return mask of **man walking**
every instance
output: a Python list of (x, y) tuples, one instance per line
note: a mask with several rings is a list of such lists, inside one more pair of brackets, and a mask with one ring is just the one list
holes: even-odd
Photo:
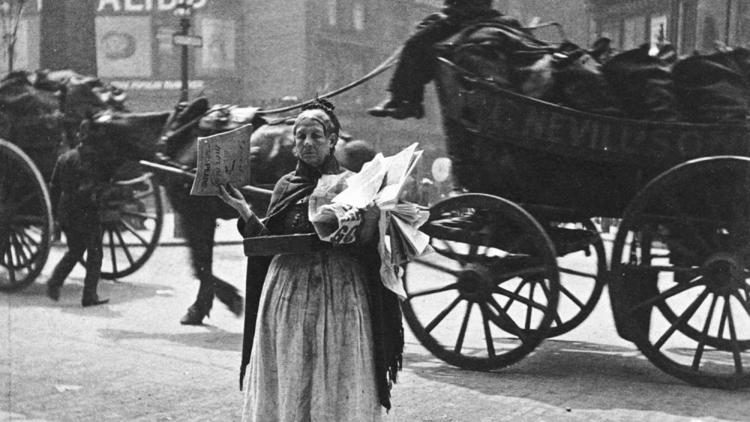
[(98, 202), (106, 187), (97, 176), (94, 163), (96, 159), (93, 153), (89, 151), (87, 146), (83, 144), (61, 155), (58, 159), (53, 172), (50, 189), (52, 202), (56, 217), (66, 238), (68, 250), (55, 268), (51, 277), (47, 283), (47, 295), (54, 300), (59, 300), (60, 290), (65, 280), (77, 263), (87, 251), (86, 272), (81, 303), (83, 307), (105, 304), (110, 300), (98, 298), (97, 287), (100, 276), (103, 256), (102, 249), (102, 227), (99, 217), (99, 209)]

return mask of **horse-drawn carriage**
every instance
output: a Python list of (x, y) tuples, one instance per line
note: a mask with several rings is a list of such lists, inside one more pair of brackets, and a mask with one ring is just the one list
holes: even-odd
[[(403, 305), (406, 320), (419, 341), (437, 357), (459, 367), (485, 370), (506, 367), (528, 355), (545, 339), (571, 331), (590, 314), (607, 285), (619, 336), (634, 343), (657, 367), (692, 384), (733, 389), (750, 385), (750, 182), (750, 127), (745, 122), (730, 125), (648, 122), (585, 113), (508, 91), (441, 58), (437, 83), (448, 147), (459, 183), (474, 193), (458, 195), (435, 204), (422, 231), (430, 235), (435, 252), (407, 264), (404, 279), (408, 297)], [(601, 237), (591, 222), (592, 217), (621, 217), (609, 267)]]
[[(517, 94), (441, 59), (437, 79), (444, 124), (456, 178), (473, 193), (453, 197), (434, 205), (422, 230), (431, 236), (434, 253), (407, 264), (404, 279), (408, 296), (403, 304), (406, 321), (422, 344), (439, 358), (460, 367), (485, 370), (509, 366), (532, 352), (544, 339), (566, 333), (585, 321), (607, 285), (619, 336), (635, 343), (647, 358), (666, 372), (698, 385), (731, 388), (750, 386), (750, 284), (750, 127), (745, 123), (719, 125), (636, 121), (586, 113)], [(0, 290), (14, 290), (30, 284), (41, 270), (48, 255), (53, 229), (51, 206), (46, 186), (54, 161), (49, 159), (65, 133), (57, 116), (45, 121), (43, 136), (9, 137), (14, 142), (0, 141)], [(130, 181), (132, 201), (112, 207), (105, 215), (105, 254), (110, 260), (104, 276), (117, 277), (130, 273), (143, 264), (155, 247), (161, 226), (161, 197), (147, 172)], [(610, 265), (592, 217), (623, 218), (614, 242)]]
[[(71, 128), (80, 123), (81, 118), (59, 101), (59, 85), (51, 88), (44, 84), (60, 82), (48, 76), (44, 81), (27, 81), (33, 74), (18, 72), (7, 77), (2, 81), (3, 106), (0, 110), (0, 216), (0, 291), (12, 291), (27, 287), (40, 274), (46, 262), (55, 232), (50, 199), (47, 187), (58, 155), (74, 143)], [(102, 278), (115, 279), (132, 273), (143, 265), (156, 247), (161, 230), (163, 215), (161, 192), (151, 176), (138, 168), (131, 167), (122, 169), (110, 183), (126, 194), (106, 204), (101, 215), (104, 231), (104, 255)], [(82, 80), (76, 87), (84, 95), (92, 95), (91, 86), (96, 80)], [(80, 76), (67, 71), (64, 75), (67, 82)], [(67, 88), (66, 92), (69, 107), (75, 92)], [(104, 104), (93, 104), (99, 99), (92, 96), (94, 102), (85, 106), (104, 106)]]

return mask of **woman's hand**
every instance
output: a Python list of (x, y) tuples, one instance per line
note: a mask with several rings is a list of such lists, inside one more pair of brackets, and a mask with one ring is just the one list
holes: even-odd
[(220, 198), (231, 207), (236, 210), (243, 220), (248, 221), (254, 215), (248, 203), (240, 191), (235, 187), (228, 183), (227, 182), (226, 187), (222, 185), (219, 186), (220, 192)]
[(362, 210), (362, 216), (363, 220), (360, 227), (359, 238), (361, 242), (366, 243), (375, 240), (377, 234), (378, 222), (380, 215), (380, 209), (373, 203)]

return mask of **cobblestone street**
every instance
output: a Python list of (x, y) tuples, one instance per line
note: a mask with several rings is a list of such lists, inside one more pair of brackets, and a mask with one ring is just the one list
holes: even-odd
[[(63, 250), (55, 246), (44, 275), (34, 284), (21, 292), (1, 295), (0, 362), (0, 421), (238, 421), (243, 397), (238, 386), (242, 323), (217, 302), (206, 327), (182, 327), (177, 321), (196, 293), (197, 283), (191, 278), (185, 247), (164, 245), (158, 248), (155, 255), (143, 269), (119, 283), (103, 281), (100, 288), (102, 296), (112, 299), (106, 306), (82, 309), (79, 304), (83, 271), (78, 267), (62, 291), (61, 301), (55, 304), (44, 295), (43, 281)], [(634, 347), (616, 336), (605, 294), (594, 313), (576, 330), (558, 339), (546, 341), (534, 354), (508, 369), (490, 373), (466, 371), (449, 366), (433, 357), (408, 333), (403, 373), (393, 391), (394, 408), (385, 420), (396, 421), (688, 421), (748, 420), (749, 391), (724, 391), (692, 387), (661, 372), (640, 355)], [(216, 252), (216, 273), (240, 286), (244, 276), (244, 259), (239, 245), (219, 246)], [(221, 231), (229, 238), (234, 234), (228, 229)]]

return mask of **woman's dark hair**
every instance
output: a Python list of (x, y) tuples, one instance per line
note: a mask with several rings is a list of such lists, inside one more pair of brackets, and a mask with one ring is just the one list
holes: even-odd
[(324, 98), (317, 98), (302, 107), (302, 111), (311, 110), (322, 110), (329, 118), (333, 124), (334, 133), (338, 135), (341, 129), (340, 123), (338, 119), (334, 113), (335, 106), (331, 102)]

